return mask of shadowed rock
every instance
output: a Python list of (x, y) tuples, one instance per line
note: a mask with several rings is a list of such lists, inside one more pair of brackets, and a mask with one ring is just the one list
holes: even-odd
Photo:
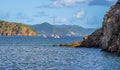
[(103, 21), (102, 28), (99, 29), (94, 32), (90, 35), (86, 37), (83, 38), (83, 41), (77, 43), (80, 43), (76, 46), (73, 47), (95, 47), (100, 48), (105, 51), (114, 52), (116, 52), (120, 54), (120, 0), (118, 0), (116, 4), (110, 7), (109, 11), (107, 12), (103, 19)]
[(87, 47), (96, 47), (103, 48), (101, 49), (107, 51), (112, 52), (116, 52), (120, 53), (120, 0), (118, 0), (118, 2), (110, 8), (106, 15), (104, 17), (102, 28), (95, 31), (95, 32), (88, 36), (88, 38), (83, 40), (82, 43), (77, 47), (84, 47), (82, 46)]

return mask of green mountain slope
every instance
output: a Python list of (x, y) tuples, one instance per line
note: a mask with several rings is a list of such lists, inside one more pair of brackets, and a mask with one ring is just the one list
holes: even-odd
[(52, 25), (46, 22), (44, 23), (35, 25), (31, 25), (29, 26), (40, 34), (38, 35), (44, 34), (48, 36), (52, 34), (52, 33), (56, 33), (62, 36), (82, 36), (91, 34), (95, 29), (93, 28), (84, 28), (80, 26), (74, 25)]

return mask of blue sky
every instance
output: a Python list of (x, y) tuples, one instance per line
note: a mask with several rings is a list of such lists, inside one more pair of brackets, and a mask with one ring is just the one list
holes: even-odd
[(19, 22), (32, 25), (35, 24), (40, 24), (44, 22), (48, 22), (52, 24), (53, 24), (53, 18), (55, 15), (55, 24), (62, 25), (60, 24), (73, 25), (79, 25), (83, 27), (90, 28), (97, 28), (101, 27), (103, 19), (104, 14), (106, 13), (111, 5), (115, 4), (116, 0), (0, 0), (0, 20), (6, 20), (12, 22)]

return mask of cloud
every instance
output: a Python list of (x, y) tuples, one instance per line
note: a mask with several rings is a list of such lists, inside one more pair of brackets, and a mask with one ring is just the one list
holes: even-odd
[(39, 12), (32, 16), (37, 17), (44, 17), (49, 16), (49, 15), (42, 11), (40, 12)]
[(12, 17), (13, 17), (14, 20), (18, 21), (29, 22), (33, 22), (35, 20), (33, 18), (29, 17), (26, 13), (20, 12), (18, 13), (14, 13)]
[(85, 11), (83, 10), (81, 10), (74, 15), (76, 19), (77, 18), (83, 18), (85, 15)]
[(23, 20), (29, 19), (29, 17), (25, 14), (21, 12), (20, 12), (18, 13), (17, 13), (14, 15), (16, 19)]
[(67, 22), (68, 21), (67, 18), (63, 18), (62, 17), (61, 22)]
[(101, 23), (103, 22), (101, 20), (103, 19), (98, 16), (89, 16), (91, 17), (87, 17), (86, 20), (85, 24), (89, 25), (91, 27), (99, 28), (103, 25)]
[(109, 6), (116, 2), (116, 0), (94, 0), (90, 2), (89, 5), (94, 5), (105, 6)]
[(35, 7), (38, 8), (56, 8), (50, 4), (47, 5), (42, 5)]
[(31, 19), (26, 20), (26, 22), (34, 22), (35, 20), (31, 18)]
[(10, 18), (10, 13), (6, 12), (2, 12), (1, 10), (0, 15), (0, 20), (2, 20)]
[(116, 2), (118, 0), (107, 0), (105, 1), (112, 2)]
[(58, 21), (55, 22), (57, 23), (67, 23), (68, 21), (68, 20), (65, 16), (64, 18), (60, 18), (60, 20)]
[(50, 0), (52, 1), (48, 4), (39, 6), (36, 8), (57, 8), (68, 7), (72, 7), (78, 4), (83, 3), (88, 3), (93, 0)]
[(30, 17), (25, 13), (21, 12), (15, 13), (16, 12), (12, 13), (14, 12), (9, 12), (1, 10), (0, 11), (0, 20), (3, 20), (15, 22), (21, 22), (22, 23), (27, 22), (25, 23), (30, 22), (28, 23), (33, 22), (34, 22), (34, 19)]
[(52, 6), (57, 7), (72, 6), (73, 6), (80, 3), (87, 3), (93, 0), (55, 0), (52, 4)]
[(1, 11), (0, 12), (0, 19), (11, 19), (11, 18), (25, 20), (23, 19), (28, 19), (28, 16), (25, 14), (21, 12), (17, 13), (13, 13), (7, 12), (3, 11), (5, 12)]
[(73, 7), (77, 5), (83, 4), (87, 4), (91, 6), (97, 5), (98, 6), (109, 6), (116, 2), (118, 0), (51, 0), (51, 2), (49, 4), (45, 5), (38, 6), (37, 8), (58, 8), (69, 7)]

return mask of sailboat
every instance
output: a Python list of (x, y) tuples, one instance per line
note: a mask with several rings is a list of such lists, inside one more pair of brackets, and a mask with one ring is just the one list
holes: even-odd
[(47, 38), (47, 36), (45, 34), (41, 35), (45, 38)]
[(56, 38), (60, 38), (60, 36), (56, 33), (55, 33), (51, 35), (53, 36), (51, 37)]
[[(52, 34), (52, 38), (60, 38), (60, 36), (56, 33), (58, 32), (55, 32), (54, 28), (53, 31), (55, 33)], [(55, 24), (55, 19), (56, 17), (54, 15), (53, 20), (53, 24)]]

